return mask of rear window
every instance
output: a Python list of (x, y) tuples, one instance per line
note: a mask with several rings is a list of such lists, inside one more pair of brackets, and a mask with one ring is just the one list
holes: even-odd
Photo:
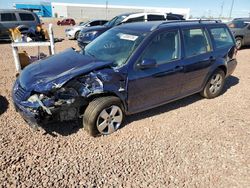
[(131, 18), (126, 21), (126, 23), (133, 22), (140, 22), (144, 21), (144, 16), (140, 16), (140, 17)]
[(23, 21), (34, 21), (35, 19), (33, 15), (28, 13), (19, 13), (20, 19)]
[(228, 29), (226, 28), (213, 28), (211, 29), (210, 30), (211, 34), (216, 46), (216, 48), (220, 48), (228, 46), (233, 45), (234, 42), (233, 39), (230, 34)]
[(16, 15), (13, 13), (1, 13), (1, 21), (16, 21), (17, 19), (16, 20)]
[(235, 20), (231, 22), (227, 25), (231, 28), (243, 28), (247, 26), (250, 22), (250, 21), (239, 20)]
[(146, 20), (151, 21), (165, 20), (164, 16), (162, 15), (148, 15), (148, 19)]

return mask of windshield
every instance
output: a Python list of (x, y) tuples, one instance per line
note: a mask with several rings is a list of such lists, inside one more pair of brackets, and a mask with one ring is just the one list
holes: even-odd
[(127, 16), (117, 16), (115, 17), (111, 20), (105, 24), (103, 25), (110, 27), (112, 27), (122, 22)]
[(105, 61), (110, 61), (114, 63), (114, 67), (120, 67), (124, 65), (129, 57), (138, 46), (145, 37), (147, 33), (140, 33), (132, 31), (126, 31), (118, 29), (112, 29), (104, 33), (99, 37), (88, 45), (87, 44), (86, 48), (81, 52), (86, 55), (92, 56), (97, 59)]
[(243, 28), (247, 26), (250, 22), (250, 19), (249, 21), (243, 20), (234, 20), (227, 25), (231, 28)]

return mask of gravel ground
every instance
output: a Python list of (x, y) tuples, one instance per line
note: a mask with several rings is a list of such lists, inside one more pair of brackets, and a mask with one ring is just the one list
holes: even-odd
[[(6, 43), (0, 43), (0, 102), (1, 106), (0, 115), (0, 187), (168, 187), (250, 187), (250, 73), (250, 48), (243, 49), (238, 54), (238, 66), (234, 74), (227, 81), (223, 95), (215, 99), (210, 100), (204, 99), (197, 95), (192, 96), (164, 106), (128, 117), (124, 127), (111, 135), (94, 138), (87, 135), (81, 126), (74, 122), (49, 125), (44, 130), (36, 131), (31, 130), (18, 113), (16, 113), (11, 101), (11, 88), (16, 76), (10, 44)], [(56, 44), (56, 52), (61, 51), (69, 47), (77, 48), (76, 41), (66, 39), (62, 42)], [(55, 27), (56, 37), (64, 37), (64, 27)], [(26, 49), (29, 54), (36, 54), (36, 49)], [(42, 48), (43, 52), (48, 53), (47, 48)]]

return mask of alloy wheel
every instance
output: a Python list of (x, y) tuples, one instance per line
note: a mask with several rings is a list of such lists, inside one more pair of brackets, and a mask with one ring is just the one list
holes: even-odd
[(212, 78), (210, 82), (210, 84), (209, 91), (212, 93), (210, 94), (215, 94), (220, 91), (222, 85), (223, 79), (221, 75), (219, 74), (215, 74)]
[(123, 116), (123, 115), (122, 111), (120, 107), (115, 105), (112, 105), (111, 107), (103, 109), (99, 115), (97, 119), (96, 125), (98, 130), (101, 134), (103, 134), (107, 135), (112, 133), (116, 131), (120, 126), (122, 122)]

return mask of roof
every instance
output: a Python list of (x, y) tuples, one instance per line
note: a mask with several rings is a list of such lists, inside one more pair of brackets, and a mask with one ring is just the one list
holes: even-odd
[(179, 20), (176, 20), (172, 21), (157, 21), (143, 22), (139, 22), (129, 23), (118, 26), (118, 28), (133, 30), (141, 32), (149, 32), (158, 28), (172, 27), (183, 26), (195, 26), (199, 25), (200, 27), (201, 23), (203, 25), (216, 25), (214, 24), (226, 25), (221, 22), (214, 20), (201, 20), (193, 21), (185, 20), (187, 21)]

